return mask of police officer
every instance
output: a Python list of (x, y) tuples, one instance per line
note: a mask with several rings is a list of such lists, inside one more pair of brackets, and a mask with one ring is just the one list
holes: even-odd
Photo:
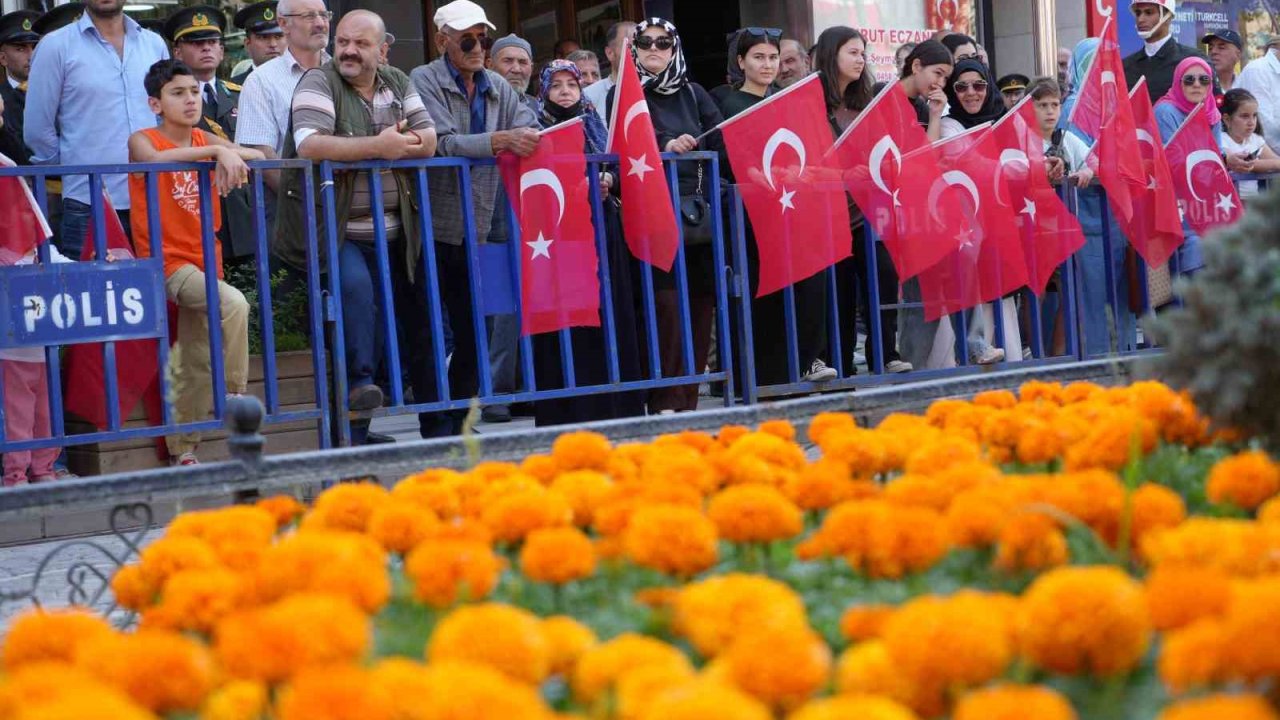
[(1022, 74), (1012, 73), (1001, 77), (996, 82), (997, 87), (1001, 93), (1003, 104), (1006, 110), (1010, 110), (1018, 104), (1025, 95), (1031, 79)]
[(31, 153), (23, 141), (23, 122), (27, 85), (32, 54), (40, 36), (33, 31), (35, 21), (39, 19), (39, 13), (27, 10), (20, 10), (0, 16), (0, 63), (5, 69), (5, 81), (0, 84), (0, 99), (3, 103), (3, 125), (0, 129), (0, 151), (17, 163), (23, 165), (30, 164)]
[(238, 11), (234, 18), (234, 25), (245, 32), (244, 46), (249, 55), (250, 64), (247, 69), (234, 75), (232, 81), (241, 85), (255, 67), (283, 54), (285, 46), (284, 34), (277, 21), (277, 0), (267, 0), (249, 5)]
[[(209, 5), (197, 5), (179, 9), (166, 19), (164, 36), (171, 42), (174, 57), (188, 66), (200, 85), (203, 102), (200, 128), (228, 140), (235, 138), (235, 127), (241, 86), (218, 78), (216, 73), (224, 57), (223, 37), (227, 22), (225, 14), (217, 8)], [(239, 189), (230, 193), (223, 203), (224, 216), (220, 235), (223, 245), (224, 261), (230, 262), (238, 258), (251, 257), (255, 251), (252, 217), (247, 190)]]

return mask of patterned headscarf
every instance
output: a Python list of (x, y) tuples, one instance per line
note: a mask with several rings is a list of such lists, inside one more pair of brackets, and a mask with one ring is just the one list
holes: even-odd
[(1208, 62), (1201, 58), (1193, 56), (1182, 60), (1176, 68), (1173, 76), (1174, 81), (1168, 92), (1156, 104), (1169, 103), (1185, 115), (1194, 110), (1197, 104), (1187, 99), (1182, 83), (1183, 76), (1193, 69), (1198, 69), (1211, 78), (1211, 83), (1204, 101), (1205, 109), (1203, 116), (1212, 127), (1221, 121), (1221, 113), (1214, 99), (1212, 81), (1214, 73)]
[(554, 75), (560, 72), (569, 72), (581, 86), (581, 73), (575, 63), (562, 59), (555, 59), (546, 65), (540, 75), (540, 95), (539, 112), (541, 125), (545, 128), (580, 117), (584, 120), (584, 132), (587, 142), (586, 153), (602, 153), (606, 151), (607, 132), (593, 104), (583, 94), (577, 104), (568, 108), (562, 107), (552, 102), (548, 98)]
[(662, 95), (671, 95), (678, 92), (688, 84), (687, 67), (679, 34), (673, 24), (661, 18), (654, 17), (645, 20), (636, 26), (635, 36), (638, 37), (651, 27), (660, 27), (670, 35), (674, 42), (671, 61), (660, 73), (655, 74), (646, 69), (640, 61), (637, 48), (632, 44), (632, 53), (638, 73), (645, 89), (650, 89)]

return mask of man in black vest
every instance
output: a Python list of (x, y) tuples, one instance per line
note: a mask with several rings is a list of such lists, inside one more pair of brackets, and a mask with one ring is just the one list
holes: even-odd
[[(1167, 93), (1173, 84), (1176, 67), (1184, 59), (1195, 56), (1207, 59), (1201, 52), (1194, 48), (1179, 44), (1171, 35), (1172, 24), (1176, 8), (1176, 0), (1134, 0), (1129, 7), (1136, 21), (1139, 36), (1144, 40), (1144, 47), (1122, 60), (1128, 86), (1133, 87), (1141, 77), (1146, 77), (1148, 91), (1152, 102), (1156, 102)], [(1215, 81), (1215, 94), (1220, 94)]]
[(20, 10), (0, 16), (0, 64), (5, 68), (5, 82), (0, 83), (0, 100), (3, 104), (3, 125), (0, 129), (0, 151), (20, 165), (30, 165), (31, 153), (23, 141), (23, 119), (31, 58), (39, 38), (33, 29), (35, 21), (39, 19), (39, 13), (27, 10)]

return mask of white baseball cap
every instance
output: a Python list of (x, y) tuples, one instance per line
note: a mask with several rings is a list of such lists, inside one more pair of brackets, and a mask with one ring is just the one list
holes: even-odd
[(437, 28), (442, 30), (446, 28), (460, 31), (479, 25), (485, 25), (496, 31), (496, 26), (489, 22), (484, 9), (470, 0), (455, 0), (438, 9), (434, 16), (433, 21)]

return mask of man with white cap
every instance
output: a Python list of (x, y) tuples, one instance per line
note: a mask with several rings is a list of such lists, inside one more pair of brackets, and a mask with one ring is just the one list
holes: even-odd
[[(1176, 0), (1132, 0), (1130, 9), (1135, 18), (1139, 36), (1144, 40), (1144, 47), (1123, 60), (1127, 85), (1132, 88), (1141, 77), (1146, 77), (1148, 91), (1152, 102), (1156, 102), (1168, 92), (1174, 81), (1174, 72), (1181, 61), (1189, 57), (1200, 57), (1207, 60), (1204, 54), (1194, 48), (1179, 44), (1171, 35), (1172, 25), (1176, 10)], [(1214, 94), (1220, 94), (1215, 82)]]
[(1250, 92), (1256, 98), (1258, 105), (1258, 118), (1269, 146), (1274, 150), (1280, 150), (1280, 35), (1269, 35), (1262, 38), (1266, 51), (1264, 55), (1246, 65), (1237, 78), (1236, 86)]
[[(494, 46), (489, 32), (496, 29), (488, 20), (483, 9), (469, 0), (456, 0), (439, 8), (433, 19), (437, 29), (435, 41), (441, 57), (412, 71), (411, 78), (436, 126), (439, 156), (490, 158), (503, 150), (525, 157), (535, 152), (539, 140), (537, 116), (522, 101), (520, 96), (501, 75), (485, 69), (486, 51)], [(469, 268), (464, 242), (465, 230), (457, 171), (444, 168), (429, 171), (432, 217), (440, 289), (456, 344), (449, 368), (449, 386), (455, 399), (475, 396), (478, 386), (476, 341), (469, 281)], [(471, 171), (475, 237), (483, 242), (490, 230), (499, 181), (497, 167), (476, 167)], [(446, 428), (421, 428), (422, 434), (460, 433), (466, 411), (454, 411)]]

